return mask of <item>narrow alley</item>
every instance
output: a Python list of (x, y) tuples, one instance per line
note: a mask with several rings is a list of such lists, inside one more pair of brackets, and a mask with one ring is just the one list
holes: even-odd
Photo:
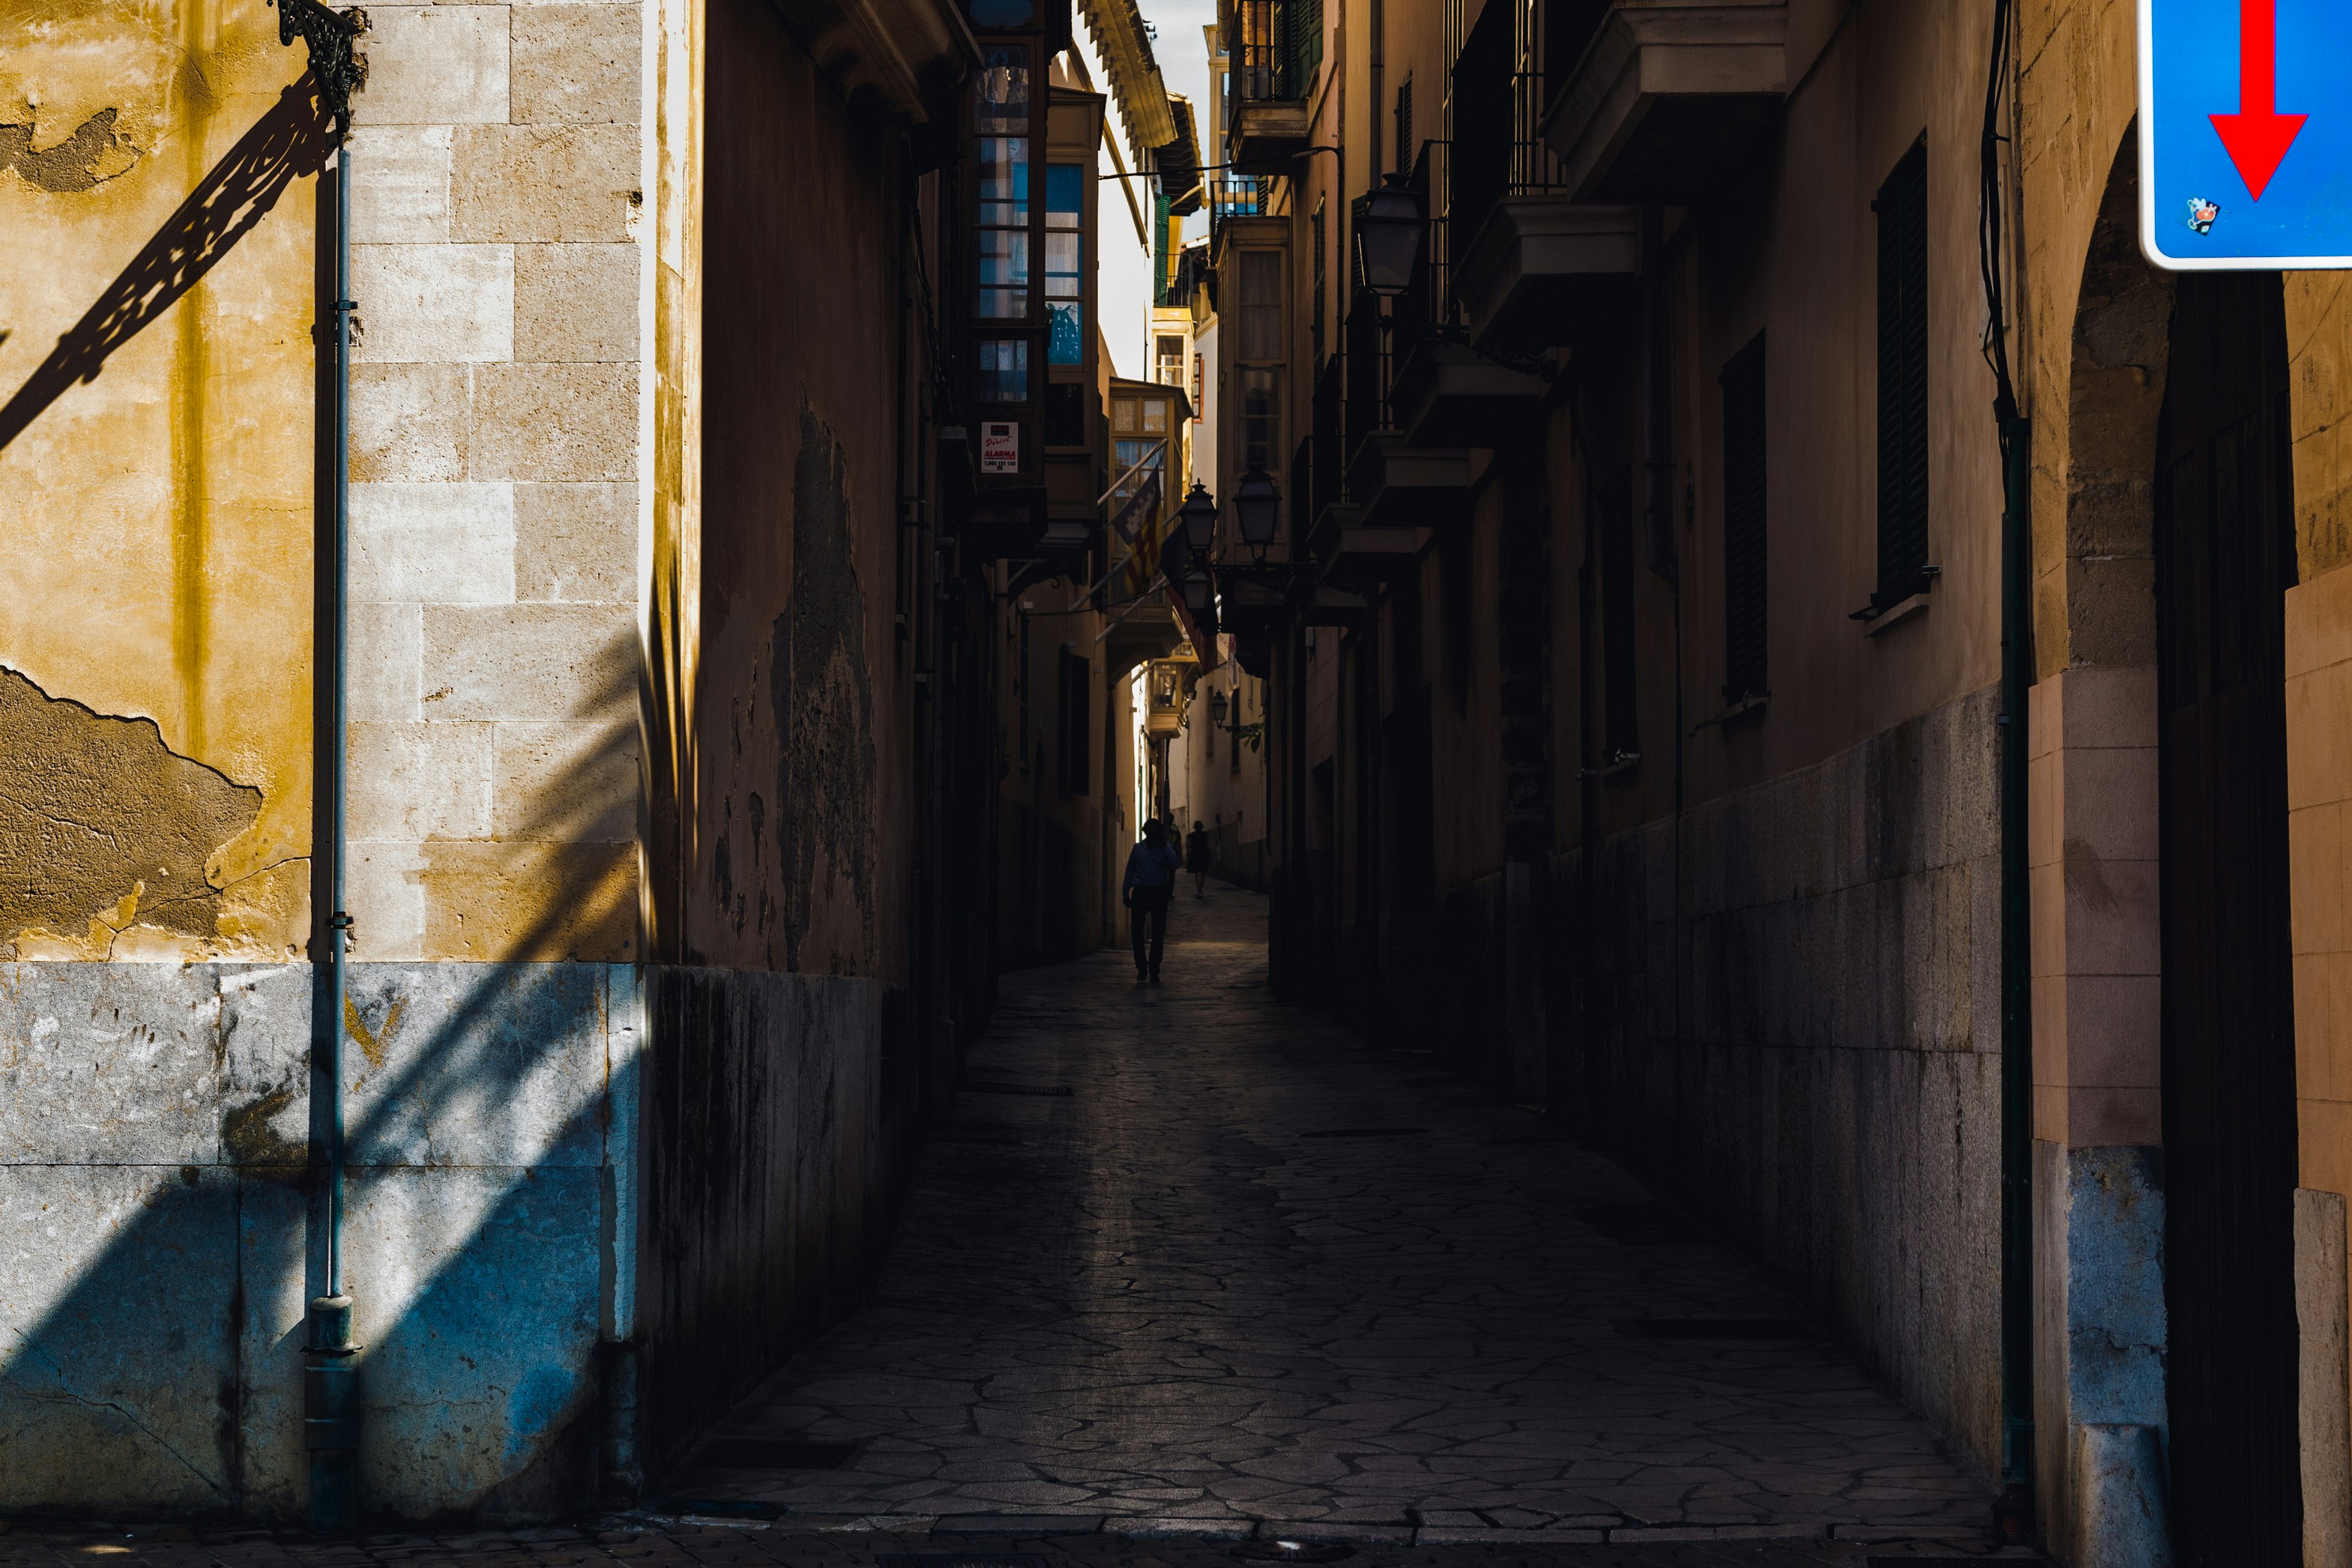
[(2021, 1559), (2068, 1568), (2352, 1568), (2352, 5), (2175, 0), (26, 0), (0, 29), (0, 1568), (1064, 1568), (1342, 1561), (1356, 1568), (1750, 1568)]
[[(1942, 1455), (1927, 1431), (1806, 1329), (1797, 1301), (1532, 1114), (1433, 1068), (1431, 1052), (1379, 1050), (1265, 991), (1265, 898), (1224, 886), (1205, 901), (1178, 899), (1165, 986), (1139, 989), (1119, 951), (1009, 977), (994, 1029), (975, 1051), (955, 1113), (924, 1157), (873, 1301), (781, 1370), (671, 1482), (676, 1499), (777, 1503), (789, 1517), (877, 1529), (1038, 1528), (1183, 1534), (1363, 1533), (1393, 1542), (1634, 1541), (1666, 1533), (1980, 1537), (1991, 1523), (1988, 1495)], [(761, 1442), (849, 1446), (837, 1469), (784, 1471)]]

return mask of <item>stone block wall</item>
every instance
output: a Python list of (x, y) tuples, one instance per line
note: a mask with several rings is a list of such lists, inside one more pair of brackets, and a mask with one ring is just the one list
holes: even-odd
[[(308, 1492), (300, 1420), (305, 1305), (325, 1284), (317, 1188), (306, 1172), (310, 976), (306, 965), (11, 963), (0, 973), (0, 1509), (88, 1515), (93, 1510), (300, 1518)], [(639, 1045), (643, 1032), (635, 971), (624, 965), (411, 963), (354, 965), (346, 1087), (350, 1153), (344, 1275), (363, 1349), (362, 1497), (372, 1516), (547, 1518), (596, 1494), (610, 1349), (635, 1335)]]
[(1589, 1037), (1570, 1044), (1563, 1061), (1573, 1114), (1666, 1194), (1709, 1218), (1808, 1299), (1895, 1388), (1990, 1471), (2000, 1457), (2000, 1018), (1997, 689), (1989, 687), (1803, 770), (1606, 840), (1594, 868), (1595, 908), (1585, 912), (1575, 855), (1556, 860), (1549, 894), (1559, 933), (1549, 1007), (1554, 1029), (1574, 1034), (1568, 1006), (1590, 942)]
[(644, 292), (640, 5), (551, 3), (370, 6), (369, 84), (354, 109), (352, 290), (362, 328), (352, 382), (352, 897), (360, 955), (369, 959), (634, 958), (638, 805), (636, 717)]

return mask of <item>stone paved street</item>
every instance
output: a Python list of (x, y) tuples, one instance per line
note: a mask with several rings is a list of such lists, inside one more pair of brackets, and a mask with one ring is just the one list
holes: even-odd
[[(556, 1528), (441, 1536), (383, 1535), (337, 1542), (264, 1531), (188, 1528), (32, 1530), (0, 1534), (0, 1568), (1236, 1568), (1226, 1543), (1181, 1539), (1136, 1540), (1111, 1533), (949, 1538), (856, 1531), (803, 1531), (752, 1521), (719, 1525), (632, 1520), (588, 1529)], [(1628, 1546), (1537, 1543), (1362, 1546), (1347, 1568), (1871, 1568), (1882, 1563), (1936, 1568), (1957, 1561), (1990, 1561), (1972, 1550), (1937, 1543), (1879, 1545), (1817, 1540), (1804, 1542), (1656, 1542)]]
[[(1164, 988), (1137, 988), (1123, 951), (1006, 978), (996, 1027), (974, 1058), (955, 1120), (929, 1151), (874, 1302), (779, 1373), (718, 1435), (852, 1444), (840, 1468), (783, 1472), (705, 1467), (671, 1479), (674, 1499), (765, 1502), (797, 1522), (949, 1532), (1018, 1521), (1142, 1534), (1307, 1531), (1402, 1542), (1620, 1542), (1755, 1536), (1984, 1542), (1991, 1513), (1985, 1489), (1830, 1344), (1802, 1337), (1799, 1305), (1728, 1249), (1675, 1234), (1627, 1174), (1441, 1069), (1442, 1056), (1376, 1051), (1314, 1015), (1274, 1002), (1265, 989), (1265, 900), (1224, 888), (1204, 903), (1178, 899)], [(1688, 1320), (1752, 1320), (1738, 1339), (1694, 1337)]]
[(1790, 1320), (1797, 1305), (1727, 1250), (1672, 1233), (1628, 1176), (1412, 1054), (1379, 1052), (1264, 991), (1264, 900), (1223, 888), (1205, 905), (1180, 899), (1163, 989), (1137, 990), (1122, 952), (1007, 979), (998, 1028), (975, 1058), (957, 1117), (929, 1151), (875, 1301), (781, 1372), (713, 1436), (845, 1443), (851, 1458), (831, 1470), (691, 1469), (651, 1509), (573, 1528), (333, 1541), (257, 1530), (0, 1521), (0, 1568), (1230, 1568), (1236, 1538), (1303, 1535), (1349, 1543), (1354, 1568), (1856, 1568), (2032, 1556), (1991, 1539), (1988, 1497), (1911, 1419), (1821, 1342), (1655, 1337), (1680, 1320)]

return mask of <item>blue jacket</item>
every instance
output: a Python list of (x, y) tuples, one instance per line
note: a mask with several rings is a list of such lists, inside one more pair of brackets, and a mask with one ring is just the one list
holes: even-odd
[(1164, 843), (1158, 845), (1139, 841), (1130, 850), (1121, 890), (1125, 893), (1135, 889), (1171, 887), (1182, 858), (1177, 850)]

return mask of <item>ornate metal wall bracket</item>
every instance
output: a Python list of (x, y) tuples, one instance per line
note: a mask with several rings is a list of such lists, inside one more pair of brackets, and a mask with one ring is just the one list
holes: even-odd
[(280, 44), (290, 45), (299, 35), (307, 46), (309, 60), (323, 107), (334, 117), (338, 142), (349, 136), (352, 96), (364, 87), (368, 62), (355, 50), (354, 40), (368, 26), (365, 12), (357, 8), (338, 13), (315, 0), (270, 0), (278, 8)]

